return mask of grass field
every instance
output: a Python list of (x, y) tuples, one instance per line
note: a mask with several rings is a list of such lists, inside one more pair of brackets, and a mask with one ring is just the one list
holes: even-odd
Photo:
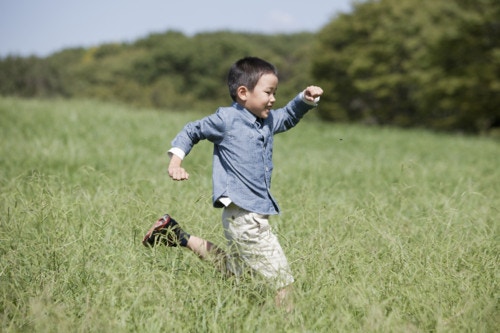
[(258, 279), (238, 281), (223, 278), (216, 270), (183, 248), (144, 248), (140, 241), (145, 231), (165, 211), (175, 217), (190, 232), (224, 245), (219, 210), (211, 208), (211, 146), (206, 142), (198, 144), (183, 164), (191, 175), (188, 182), (173, 182), (168, 179), (166, 153), (172, 138), (186, 122), (201, 117), (199, 113), (163, 113), (85, 101), (28, 101), (0, 98), (0, 332), (497, 332), (500, 328), (499, 292), (500, 216), (500, 142), (484, 138), (434, 134), (424, 131), (323, 124), (311, 113), (296, 129), (276, 137), (274, 161), (273, 192), (284, 212), (271, 220), (290, 261), (295, 278), (295, 311), (289, 315), (274, 307), (273, 294)]

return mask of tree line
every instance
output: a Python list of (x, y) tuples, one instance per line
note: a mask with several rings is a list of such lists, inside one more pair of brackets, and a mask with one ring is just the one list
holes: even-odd
[(221, 31), (188, 36), (176, 31), (152, 34), (131, 43), (104, 44), (95, 47), (66, 49), (44, 58), (11, 56), (0, 59), (0, 95), (45, 98), (93, 98), (167, 110), (185, 110), (200, 109), (210, 113), (219, 105), (227, 105), (230, 101), (225, 81), (228, 69), (234, 61), (244, 56), (253, 55), (266, 59), (278, 66), (280, 79), (278, 102), (285, 103), (307, 84), (319, 84), (325, 89), (319, 114), (326, 121), (340, 121), (411, 127), (419, 126), (443, 130), (458, 130), (473, 133), (485, 132), (500, 125), (500, 2), (495, 0), (369, 0), (354, 4), (352, 12), (336, 16), (316, 34), (308, 33), (268, 35)]
[(213, 108), (219, 105), (226, 105), (231, 102), (226, 84), (226, 75), (232, 63), (241, 57), (253, 55), (267, 59), (278, 67), (281, 81), (280, 90), (283, 99), (293, 97), (310, 78), (308, 55), (310, 51), (314, 35), (310, 33), (303, 33), (288, 35), (268, 35), (237, 33), (226, 31), (199, 34), (190, 37), (176, 31), (169, 31), (150, 35), (131, 43), (104, 44), (96, 47), (66, 49), (44, 58), (9, 56), (0, 60), (0, 94), (27, 97), (95, 98), (110, 101), (119, 101), (138, 106), (151, 107), (168, 110), (180, 110), (208, 108), (208, 112), (213, 112)]

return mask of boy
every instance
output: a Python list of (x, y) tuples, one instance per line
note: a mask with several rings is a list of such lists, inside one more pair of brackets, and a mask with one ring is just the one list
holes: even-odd
[(277, 306), (290, 306), (288, 295), (294, 281), (286, 258), (276, 236), (272, 233), (268, 220), (269, 215), (278, 214), (280, 210), (270, 192), (272, 165), (273, 135), (288, 130), (296, 125), (306, 112), (316, 105), (323, 92), (321, 88), (314, 86), (309, 86), (283, 108), (272, 110), (278, 83), (277, 69), (270, 63), (255, 57), (246, 57), (233, 64), (229, 72), (227, 82), (233, 102), (232, 106), (219, 108), (216, 113), (194, 122), (188, 123), (172, 142), (172, 147), (169, 151), (170, 161), (168, 169), (169, 176), (176, 181), (187, 180), (190, 176), (181, 165), (183, 159), (200, 140), (206, 139), (214, 144), (213, 157), (213, 207), (223, 208), (222, 221), (230, 252), (226, 254), (210, 242), (185, 232), (176, 221), (166, 214), (155, 223), (144, 237), (143, 244), (153, 246), (159, 241), (168, 246), (179, 246), (187, 247), (203, 259), (216, 258), (221, 270), (237, 276), (248, 270), (262, 274), (277, 289), (276, 302)]

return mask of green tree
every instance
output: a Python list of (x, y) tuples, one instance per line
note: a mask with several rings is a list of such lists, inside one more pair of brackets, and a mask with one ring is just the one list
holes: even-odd
[(436, 128), (478, 131), (493, 124), (498, 115), (500, 77), (499, 72), (499, 2), (492, 0), (469, 1), (465, 0), (450, 1), (420, 0), (380, 0), (356, 4), (351, 14), (344, 14), (335, 19), (318, 34), (313, 62), (313, 75), (327, 90), (321, 110), (322, 118), (331, 120), (360, 121), (407, 126), (425, 125)]
[(420, 67), (413, 77), (420, 84), (416, 99), (421, 105), (421, 113), (426, 114), (434, 127), (448, 127), (459, 128), (469, 132), (486, 130), (500, 120), (500, 51), (500, 2), (493, 0), (479, 0), (475, 1), (457, 0), (453, 2), (445, 2), (439, 17), (435, 15), (433, 19), (442, 21), (442, 28), (432, 42), (428, 46), (428, 51), (419, 58)]
[(44, 60), (37, 57), (32, 56), (27, 58), (15, 57), (8, 57), (0, 62), (0, 94), (5, 95), (13, 95), (21, 97), (51, 97), (61, 95), (63, 91), (60, 72), (52, 63), (46, 63)]

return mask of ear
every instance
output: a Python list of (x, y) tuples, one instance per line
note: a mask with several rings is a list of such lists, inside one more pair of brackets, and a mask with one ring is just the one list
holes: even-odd
[(237, 92), (237, 96), (240, 100), (244, 101), (248, 100), (247, 99), (248, 90), (247, 87), (243, 86), (239, 86), (237, 89), (236, 94)]

